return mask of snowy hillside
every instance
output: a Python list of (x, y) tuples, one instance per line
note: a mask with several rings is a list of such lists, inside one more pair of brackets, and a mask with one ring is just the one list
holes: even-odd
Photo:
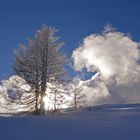
[[(100, 110), (94, 109), (75, 113), (57, 114), (50, 115), (43, 117), (38, 116), (18, 117), (12, 117), (8, 118), (2, 117), (0, 119), (0, 129), (1, 139), (8, 140), (10, 139), (15, 140), (133, 140), (139, 140), (140, 138), (140, 108), (139, 110), (140, 106), (139, 104), (131, 105), (106, 105), (105, 109), (98, 109)], [(108, 110), (111, 108), (129, 108), (127, 107), (131, 108), (130, 110), (126, 109), (121, 110)]]
[(101, 105), (95, 106), (87, 107), (83, 110), (87, 111), (91, 111), (100, 110), (109, 111), (109, 110), (113, 111), (117, 111), (124, 110), (124, 111), (129, 110), (139, 110), (140, 112), (140, 104), (103, 104), (105, 105)]

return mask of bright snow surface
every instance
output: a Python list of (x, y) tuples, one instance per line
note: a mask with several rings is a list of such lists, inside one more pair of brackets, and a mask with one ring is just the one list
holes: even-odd
[(89, 108), (86, 110), (79, 112), (76, 113), (56, 114), (44, 116), (32, 116), (20, 117), (22, 116), (14, 117), (0, 117), (0, 140), (56, 140), (140, 140), (140, 105), (114, 105), (110, 106), (106, 105), (101, 107), (93, 108)]

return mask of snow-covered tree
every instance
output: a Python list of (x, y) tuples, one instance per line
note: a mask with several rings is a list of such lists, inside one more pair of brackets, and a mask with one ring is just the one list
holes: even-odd
[[(20, 77), (16, 76), (12, 76), (7, 80), (2, 80), (2, 84), (0, 86), (0, 113), (5, 113), (3, 114), (10, 113), (15, 114), (20, 112), (21, 113), (26, 112), (33, 111), (33, 105), (29, 103), (31, 102), (31, 101), (34, 96), (33, 92), (31, 92), (30, 87), (26, 82), (25, 80)], [(29, 104), (27, 107), (28, 102)], [(32, 101), (35, 102), (35, 101), (36, 100)]]
[(74, 107), (75, 112), (76, 111), (80, 110), (81, 107), (85, 106), (86, 101), (86, 97), (85, 94), (82, 93), (83, 88), (83, 84), (81, 84), (78, 78), (74, 78), (70, 85), (69, 86), (70, 90), (69, 91), (71, 97), (70, 106)]
[(63, 43), (59, 41), (59, 39), (56, 35), (55, 37), (56, 29), (48, 26), (43, 26), (40, 31), (37, 32), (35, 38), (30, 40), (28, 45), (27, 46), (21, 45), (20, 46), (15, 52), (15, 62), (13, 67), (14, 69), (15, 74), (21, 77), (26, 80), (26, 81), (31, 87), (35, 94), (36, 103), (35, 104), (35, 109), (37, 113), (43, 112), (44, 106), (42, 106), (43, 104), (43, 100), (42, 102), (43, 97), (46, 93), (47, 83), (50, 82), (56, 81), (61, 82), (65, 73), (64, 66), (65, 62), (66, 64), (66, 59), (64, 55), (60, 50), (63, 45)]
[(51, 91), (50, 97), (51, 103), (53, 106), (53, 107), (52, 111), (55, 112), (59, 111), (59, 109), (60, 109), (67, 105), (67, 101), (68, 102), (66, 98), (68, 97), (66, 89), (65, 89), (63, 84), (58, 82), (59, 81), (54, 81), (49, 87), (50, 93)]

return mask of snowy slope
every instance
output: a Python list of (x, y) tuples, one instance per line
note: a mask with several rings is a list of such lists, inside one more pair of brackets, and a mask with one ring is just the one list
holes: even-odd
[(90, 106), (85, 108), (84, 110), (86, 111), (87, 109), (87, 111), (94, 110), (92, 111), (99, 110), (103, 110), (106, 111), (104, 110), (108, 111), (110, 110), (114, 111), (125, 110), (123, 111), (130, 110), (139, 110), (140, 112), (140, 104), (138, 103), (136, 104), (107, 104), (95, 106)]
[(118, 105), (118, 107), (116, 105), (112, 105), (112, 107), (110, 107), (111, 105), (105, 109), (94, 109), (90, 111), (84, 111), (76, 113), (58, 114), (49, 115), (44, 117), (35, 116), (21, 117), (12, 117), (8, 118), (2, 117), (0, 119), (0, 138), (6, 140), (12, 139), (13, 140), (139, 140), (140, 138), (140, 109), (136, 109), (135, 106), (139, 107), (140, 105), (126, 105), (130, 107), (128, 108), (134, 108), (129, 110), (127, 109), (121, 110), (107, 110), (114, 107), (121, 108), (125, 108), (127, 106), (125, 105)]

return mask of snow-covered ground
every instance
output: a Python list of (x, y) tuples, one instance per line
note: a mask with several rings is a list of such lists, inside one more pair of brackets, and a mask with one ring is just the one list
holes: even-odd
[(140, 105), (138, 104), (132, 105), (106, 105), (95, 107), (88, 108), (85, 110), (80, 112), (74, 113), (74, 112), (63, 114), (58, 114), (48, 115), (44, 117), (36, 116), (30, 116), (22, 117), (24, 116), (12, 117), (0, 117), (0, 139), (5, 140), (10, 140), (8, 139), (15, 140), (139, 140), (140, 138)]

